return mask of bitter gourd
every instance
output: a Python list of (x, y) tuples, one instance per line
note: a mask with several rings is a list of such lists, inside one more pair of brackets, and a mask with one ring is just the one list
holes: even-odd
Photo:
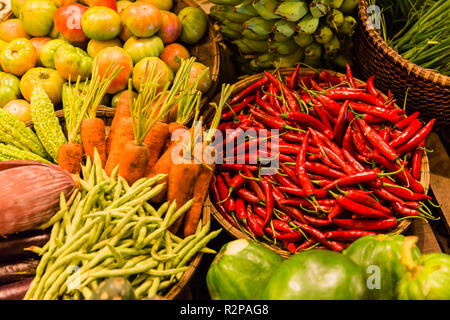
[(41, 157), (34, 153), (20, 149), (11, 145), (7, 145), (2, 143), (0, 143), (0, 160), (2, 161), (13, 160), (30, 160), (37, 161), (45, 163), (51, 163), (51, 162)]
[(34, 128), (40, 140), (49, 154), (56, 163), (59, 146), (68, 142), (67, 141), (54, 110), (54, 106), (46, 93), (40, 86), (36, 86), (33, 90), (30, 103), (31, 107), (31, 119), (32, 119)]
[(14, 115), (6, 110), (0, 108), (0, 142), (5, 144), (12, 145), (20, 149), (34, 153), (42, 158), (51, 159), (49, 155), (46, 151), (44, 147), (39, 139), (32, 129), (28, 127)]

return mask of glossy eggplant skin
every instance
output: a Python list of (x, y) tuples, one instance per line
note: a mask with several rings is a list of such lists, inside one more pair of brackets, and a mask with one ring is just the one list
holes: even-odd
[(14, 282), (20, 281), (32, 276), (35, 276), (36, 270), (39, 260), (35, 259), (28, 259), (5, 264), (0, 264), (0, 285), (2, 285)]
[(11, 262), (20, 260), (24, 260), (29, 258), (38, 257), (35, 253), (24, 249), (32, 246), (36, 246), (40, 247), (44, 245), (49, 239), (50, 234), (48, 230), (40, 231), (42, 230), (31, 230), (28, 231), (10, 235), (4, 238), (0, 238), (0, 263)]
[(0, 300), (22, 300), (30, 286), (31, 283), (34, 277), (29, 277), (23, 280), (11, 283), (0, 286)]

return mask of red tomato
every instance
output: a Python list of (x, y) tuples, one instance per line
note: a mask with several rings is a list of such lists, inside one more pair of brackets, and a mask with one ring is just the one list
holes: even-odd
[(190, 58), (190, 54), (188, 50), (182, 45), (178, 43), (173, 43), (168, 45), (163, 49), (163, 50), (160, 56), (160, 59), (164, 61), (172, 70), (172, 71), (176, 73), (179, 68), (181, 64), (181, 59), (185, 59), (186, 60)]
[(100, 6), (104, 6), (112, 9), (115, 11), (117, 11), (117, 5), (116, 0), (89, 0), (85, 2), (90, 6), (88, 7)]
[(40, 54), (41, 50), (45, 43), (46, 43), (52, 39), (48, 37), (34, 37), (30, 39), (30, 40), (34, 47), (38, 56), (40, 56)]
[(132, 59), (128, 53), (122, 48), (118, 47), (108, 47), (98, 52), (96, 56), (94, 61), (98, 63), (99, 76), (103, 76), (113, 62), (112, 68), (119, 66), (123, 67), (122, 71), (114, 79), (111, 84), (107, 91), (108, 94), (114, 94), (126, 88), (130, 77), (132, 73), (133, 69), (133, 63)]
[(177, 15), (171, 12), (167, 11), (161, 10), (162, 18), (162, 24), (157, 34), (163, 41), (164, 44), (172, 43), (176, 41), (180, 35), (182, 31), (182, 25)]
[(121, 12), (122, 20), (123, 24), (127, 27), (134, 36), (139, 37), (149, 37), (157, 33), (161, 27), (162, 21), (162, 17), (161, 12), (158, 8), (151, 4), (143, 1), (137, 1), (128, 6)]
[(71, 42), (83, 42), (88, 40), (81, 27), (82, 14), (89, 8), (85, 6), (78, 3), (73, 3), (61, 7), (55, 12), (54, 17), (54, 21), (55, 25), (58, 30), (64, 37), (66, 39)]
[(0, 22), (0, 40), (2, 40), (8, 42), (18, 38), (25, 38), (29, 39), (30, 37), (25, 31), (22, 24), (21, 20), (17, 19), (9, 19), (2, 22)]

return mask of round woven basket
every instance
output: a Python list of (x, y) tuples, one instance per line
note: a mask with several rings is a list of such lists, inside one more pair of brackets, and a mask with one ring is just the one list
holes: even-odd
[[(204, 210), (210, 211), (210, 213), (226, 231), (230, 235), (235, 238), (251, 239), (249, 235), (243, 232), (232, 225), (221, 215), (215, 207), (212, 201), (212, 194), (206, 200), (204, 207)], [(421, 166), (421, 177), (420, 181), (425, 189), (425, 193), (428, 192), (430, 180), (430, 170), (428, 158), (424, 155)], [(263, 77), (262, 73), (247, 77), (235, 84), (235, 88), (231, 96), (232, 97)], [(412, 223), (410, 220), (402, 220), (396, 227), (388, 232), (390, 234), (401, 234), (405, 232)], [(284, 257), (287, 257), (291, 255), (288, 251), (278, 246), (269, 243), (260, 242), (265, 246), (269, 248)], [(280, 69), (280, 73), (285, 76), (291, 73), (295, 69), (291, 68)], [(314, 73), (314, 71), (307, 69), (300, 69), (300, 75), (305, 75)], [(326, 70), (332, 74), (340, 77), (346, 75), (332, 71)], [(358, 79), (354, 79), (358, 83), (365, 83)], [(218, 101), (219, 97), (215, 96), (215, 101)], [(386, 98), (388, 97), (382, 95)]]
[(368, 26), (369, 16), (367, 11), (368, 5), (368, 0), (358, 0), (358, 27), (354, 38), (356, 62), (364, 79), (368, 79), (370, 76), (375, 75), (375, 85), (384, 92), (391, 90), (395, 98), (401, 103), (407, 96), (407, 112), (410, 113), (417, 111), (421, 112), (421, 118), (425, 120), (429, 120), (433, 118), (437, 119), (436, 126), (441, 128), (450, 125), (450, 77), (425, 69), (404, 59), (395, 51), (387, 45), (376, 29)]
[[(160, 298), (166, 300), (175, 300), (179, 298), (181, 299), (183, 294), (199, 265), (204, 254), (200, 252), (191, 260), (187, 270), (183, 273), (179, 281), (175, 283), (165, 295)], [(111, 123), (113, 119), (115, 112), (115, 108), (108, 108), (103, 106), (99, 106), (97, 112), (97, 118), (101, 119), (105, 122), (106, 130), (106, 135), (108, 135)], [(211, 212), (208, 207), (209, 206), (204, 206), (201, 219), (203, 224), (204, 225), (210, 221), (211, 217)], [(63, 110), (59, 110), (55, 112), (58, 118), (59, 118), (60, 124), (64, 132), (66, 132), (64, 114)], [(29, 121), (25, 124), (29, 127), (32, 127), (32, 122)]]
[[(207, 17), (208, 23), (208, 27), (207, 31), (201, 40), (195, 44), (191, 45), (186, 45), (184, 44), (192, 56), (196, 57), (196, 61), (201, 63), (210, 68), (211, 76), (211, 80), (212, 80), (210, 89), (203, 95), (200, 110), (201, 114), (208, 109), (210, 100), (215, 96), (218, 85), (220, 81), (219, 77), (220, 73), (221, 58), (219, 45), (217, 39), (218, 39), (218, 35), (208, 15)], [(177, 13), (186, 6), (199, 8), (204, 11), (197, 0), (174, 0), (172, 11)], [(11, 0), (0, 0), (0, 22), (14, 17), (13, 13), (12, 13), (10, 4)], [(186, 122), (190, 123), (193, 119), (193, 116)]]

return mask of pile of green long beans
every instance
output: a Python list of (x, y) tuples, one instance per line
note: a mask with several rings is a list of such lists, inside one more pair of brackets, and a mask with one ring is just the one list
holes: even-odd
[(79, 299), (90, 299), (92, 293), (102, 281), (110, 277), (123, 277), (129, 280), (133, 287), (137, 299), (153, 298), (164, 294), (180, 279), (188, 264), (198, 252), (215, 253), (212, 249), (206, 248), (206, 244), (220, 233), (221, 229), (211, 232), (209, 221), (204, 224), (200, 221), (196, 233), (183, 239), (170, 232), (168, 228), (193, 205), (193, 199), (178, 209), (175, 202), (170, 203), (166, 202), (156, 209), (147, 202), (161, 191), (163, 184), (157, 184), (163, 179), (164, 175), (140, 179), (131, 186), (119, 175), (116, 168), (109, 178), (102, 168), (100, 159), (97, 152), (93, 163), (88, 160), (82, 168), (82, 177), (79, 187), (68, 200), (61, 196), (60, 209), (41, 229), (52, 227), (49, 241), (42, 247), (28, 248), (41, 256), (35, 277), (24, 299), (28, 300)]
[[(369, 5), (377, 5), (381, 8), (380, 24), (381, 28), (379, 31), (381, 35), (391, 48), (398, 52), (403, 58), (426, 69), (430, 69), (445, 75), (450, 75), (450, 25), (448, 22), (450, 19), (450, 1), (446, 0), (399, 0), (395, 1), (387, 0), (369, 0)], [(376, 19), (374, 15), (372, 19)]]

